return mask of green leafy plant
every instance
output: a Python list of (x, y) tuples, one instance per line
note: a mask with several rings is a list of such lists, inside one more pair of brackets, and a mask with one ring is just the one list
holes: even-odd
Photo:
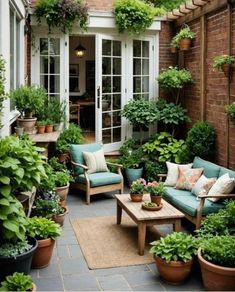
[(37, 239), (45, 239), (50, 238), (54, 239), (59, 236), (60, 236), (62, 231), (60, 225), (56, 223), (50, 219), (45, 218), (41, 217), (33, 217), (27, 219), (27, 232), (29, 236), (34, 237)]
[(143, 152), (141, 148), (134, 150), (130, 150), (130, 151), (124, 154), (123, 155), (121, 158), (121, 164), (122, 164), (124, 168), (128, 169), (132, 168), (137, 169), (135, 168), (140, 168), (141, 164), (143, 161)]
[(202, 256), (208, 261), (216, 265), (234, 268), (235, 266), (235, 236), (232, 236), (228, 235), (226, 236), (217, 236), (202, 240), (200, 243), (200, 246), (202, 250)]
[(63, 101), (62, 103), (54, 98), (46, 103), (45, 110), (45, 117), (48, 121), (49, 118), (51, 120), (52, 124), (59, 124), (64, 121), (66, 120), (65, 109), (66, 109), (66, 105)]
[(177, 48), (178, 50), (179, 46), (179, 41), (176, 35), (174, 38), (173, 36), (173, 38), (170, 45), (171, 45), (172, 48)]
[(32, 210), (32, 215), (35, 216), (40, 216), (48, 218), (51, 218), (53, 215), (60, 214), (62, 208), (60, 206), (60, 200), (59, 196), (52, 192), (46, 192), (48, 193), (44, 193), (42, 197), (38, 196), (35, 201)]
[(144, 166), (145, 164), (145, 171), (146, 177), (148, 181), (153, 181), (157, 179), (158, 175), (159, 174), (163, 174), (167, 172), (166, 168), (166, 164), (165, 163), (161, 163), (156, 161), (152, 161), (148, 159), (148, 157), (147, 156)]
[(148, 201), (144, 201), (142, 205), (146, 207), (156, 207), (159, 206), (155, 203)]
[(151, 243), (149, 243), (153, 246), (151, 247), (150, 252), (160, 257), (166, 261), (166, 262), (175, 261), (181, 261), (185, 262), (192, 259), (197, 252), (198, 246), (196, 239), (191, 235), (181, 232), (173, 232), (165, 237), (161, 237), (160, 240), (155, 241)]
[(214, 152), (215, 142), (215, 131), (212, 125), (209, 124), (205, 122), (198, 122), (194, 124), (194, 125), (189, 131), (185, 142), (192, 156), (192, 157), (197, 156), (199, 156), (203, 158), (207, 158)]
[(60, 135), (56, 143), (56, 149), (57, 151), (62, 153), (64, 152), (68, 152), (70, 144), (82, 144), (84, 141), (84, 139), (82, 135), (81, 128), (78, 126), (72, 123), (70, 125), (69, 123), (69, 128), (64, 130)]
[(218, 69), (216, 70), (221, 70), (223, 65), (225, 64), (229, 64), (230, 65), (234, 63), (235, 62), (235, 58), (234, 56), (224, 55), (221, 55), (214, 57), (213, 62), (213, 68)]
[(55, 181), (55, 186), (57, 187), (61, 187), (66, 186), (71, 180), (72, 182), (72, 177), (68, 171), (64, 170), (65, 171), (56, 171), (54, 175)]
[(33, 113), (37, 112), (40, 108), (44, 106), (45, 101), (47, 98), (47, 94), (44, 88), (40, 87), (32, 86), (30, 86), (25, 85), (10, 91), (10, 97), (13, 101), (17, 109), (20, 111), (21, 115), (27, 117), (31, 117)]
[(136, 126), (140, 128), (141, 137), (140, 142), (142, 144), (143, 137), (141, 136), (143, 135), (142, 130), (144, 127), (148, 127), (151, 123), (152, 124), (159, 119), (159, 112), (156, 106), (156, 103), (152, 101), (149, 101), (143, 98), (137, 98), (139, 99), (130, 100), (124, 107), (121, 113), (121, 115), (129, 120), (133, 126)]
[(130, 189), (130, 194), (144, 194), (146, 191), (146, 181), (142, 178), (141, 178), (137, 180), (132, 182)]
[(176, 39), (179, 41), (183, 39), (194, 39), (195, 37), (195, 33), (191, 31), (189, 26), (185, 26), (187, 27), (183, 27), (176, 36)]
[(35, 10), (35, 14), (39, 23), (41, 23), (41, 18), (45, 18), (50, 32), (53, 27), (58, 28), (64, 33), (70, 32), (72, 30), (73, 24), (77, 23), (82, 30), (86, 30), (88, 22), (88, 9), (86, 5), (84, 5), (82, 1), (78, 0), (39, 0), (36, 4)]
[(225, 111), (231, 119), (235, 119), (235, 102), (231, 103), (233, 104), (227, 105), (225, 107)]
[(49, 160), (49, 164), (54, 171), (62, 171), (67, 169), (65, 163), (60, 163), (58, 159), (58, 157), (51, 157)]
[(14, 258), (19, 255), (25, 252), (26, 252), (32, 248), (32, 245), (27, 242), (26, 240), (22, 240), (24, 241), (20, 241), (13, 244), (14, 243), (5, 243), (0, 246), (0, 256), (3, 257), (14, 257)]
[(55, 189), (55, 179), (54, 172), (51, 166), (50, 165), (45, 163), (44, 167), (45, 169), (46, 176), (42, 178), (40, 184), (37, 188), (37, 195), (41, 196), (45, 193), (49, 192), (53, 192)]
[(6, 277), (5, 281), (2, 281), (0, 284), (0, 291), (32, 291), (33, 287), (33, 281), (31, 276), (30, 275), (26, 275), (23, 273), (16, 272), (12, 275), (10, 275)]
[(36, 125), (40, 127), (40, 126), (44, 126), (48, 123), (47, 122), (46, 120), (39, 120), (41, 121), (37, 121)]
[(152, 196), (164, 196), (166, 193), (166, 189), (163, 183), (159, 183), (155, 181), (151, 182), (148, 182), (147, 186), (146, 184), (146, 189), (148, 193)]
[(193, 81), (192, 76), (189, 70), (185, 69), (179, 69), (176, 67), (170, 67), (167, 69), (163, 69), (159, 75), (157, 79), (159, 83), (160, 87), (161, 87), (172, 92), (173, 96), (175, 97), (176, 103), (177, 104), (179, 103), (180, 91), (185, 85), (186, 84)]
[[(4, 87), (5, 79), (5, 61), (2, 56), (1, 54), (0, 56), (0, 121), (1, 121), (1, 119), (3, 107), (3, 103), (7, 96), (5, 92), (5, 85)], [(2, 126), (1, 122), (0, 123), (0, 128), (1, 130)]]
[(188, 0), (149, 0), (149, 2), (154, 4), (157, 7), (159, 7), (167, 11), (170, 11), (176, 8), (178, 8), (181, 4), (186, 2)]
[(161, 8), (159, 9), (154, 8), (153, 6), (143, 1), (137, 0), (117, 0), (114, 5), (114, 10), (115, 22), (118, 29), (119, 33), (123, 33), (126, 31), (133, 35), (138, 35), (144, 32), (153, 22), (156, 15), (160, 15), (165, 12)]

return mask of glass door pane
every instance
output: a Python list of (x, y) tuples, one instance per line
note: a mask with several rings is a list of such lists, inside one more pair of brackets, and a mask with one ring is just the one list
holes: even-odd
[(112, 143), (116, 142), (120, 142), (122, 138), (121, 133), (121, 116), (120, 116), (122, 101), (121, 103), (122, 81), (122, 56), (121, 41), (114, 40), (102, 39), (102, 81), (101, 79), (102, 88), (101, 105), (102, 121), (101, 125), (102, 129), (102, 140), (104, 144)]

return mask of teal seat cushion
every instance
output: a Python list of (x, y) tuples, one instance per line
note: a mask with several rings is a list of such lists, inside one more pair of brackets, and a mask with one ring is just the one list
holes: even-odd
[[(83, 151), (92, 152), (98, 151), (98, 150), (102, 149), (102, 143), (93, 143), (89, 144), (80, 144), (82, 145), (72, 144), (70, 146), (70, 153), (72, 160), (76, 163), (83, 164), (84, 166), (85, 162), (83, 156)], [(84, 173), (83, 169), (80, 167), (75, 167), (75, 174), (78, 175)]]
[(219, 176), (220, 169), (221, 167), (215, 164), (208, 161), (204, 160), (199, 157), (196, 156), (193, 161), (193, 168), (203, 168), (204, 170), (203, 174), (208, 178), (210, 178), (214, 177), (218, 178)]
[(174, 197), (179, 196), (186, 196), (191, 194), (190, 191), (183, 190), (172, 188), (174, 187), (166, 187), (166, 194), (164, 196), (168, 202), (173, 202), (174, 198)]
[(235, 171), (222, 167), (220, 168), (219, 177), (227, 173), (228, 173), (230, 178), (234, 178), (235, 180)]
[[(118, 174), (110, 172), (101, 172), (97, 173), (93, 173), (88, 175), (90, 182), (91, 187), (96, 187), (100, 186), (113, 184), (120, 183), (122, 180), (122, 176), (121, 176)], [(84, 174), (81, 174), (77, 176), (76, 181), (77, 182), (84, 184), (86, 183), (85, 177)]]

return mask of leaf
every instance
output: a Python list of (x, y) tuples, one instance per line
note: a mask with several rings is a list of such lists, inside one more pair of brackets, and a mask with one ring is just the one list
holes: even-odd
[(8, 197), (10, 195), (11, 191), (11, 186), (9, 185), (7, 186), (1, 186), (0, 188), (0, 192), (4, 197)]
[(9, 221), (4, 221), (3, 224), (3, 226), (7, 229), (16, 233), (19, 232), (19, 227), (18, 225), (13, 223)]
[(2, 182), (4, 184), (9, 185), (10, 183), (10, 178), (5, 176), (0, 176), (0, 182)]
[(10, 204), (9, 205), (9, 200), (8, 200), (4, 198), (3, 198), (1, 199), (0, 200), (0, 205), (9, 206)]

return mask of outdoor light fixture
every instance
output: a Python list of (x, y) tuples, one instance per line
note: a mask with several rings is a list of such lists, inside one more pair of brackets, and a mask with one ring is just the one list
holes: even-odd
[(77, 57), (82, 58), (85, 54), (86, 50), (80, 43), (75, 49), (75, 53)]

